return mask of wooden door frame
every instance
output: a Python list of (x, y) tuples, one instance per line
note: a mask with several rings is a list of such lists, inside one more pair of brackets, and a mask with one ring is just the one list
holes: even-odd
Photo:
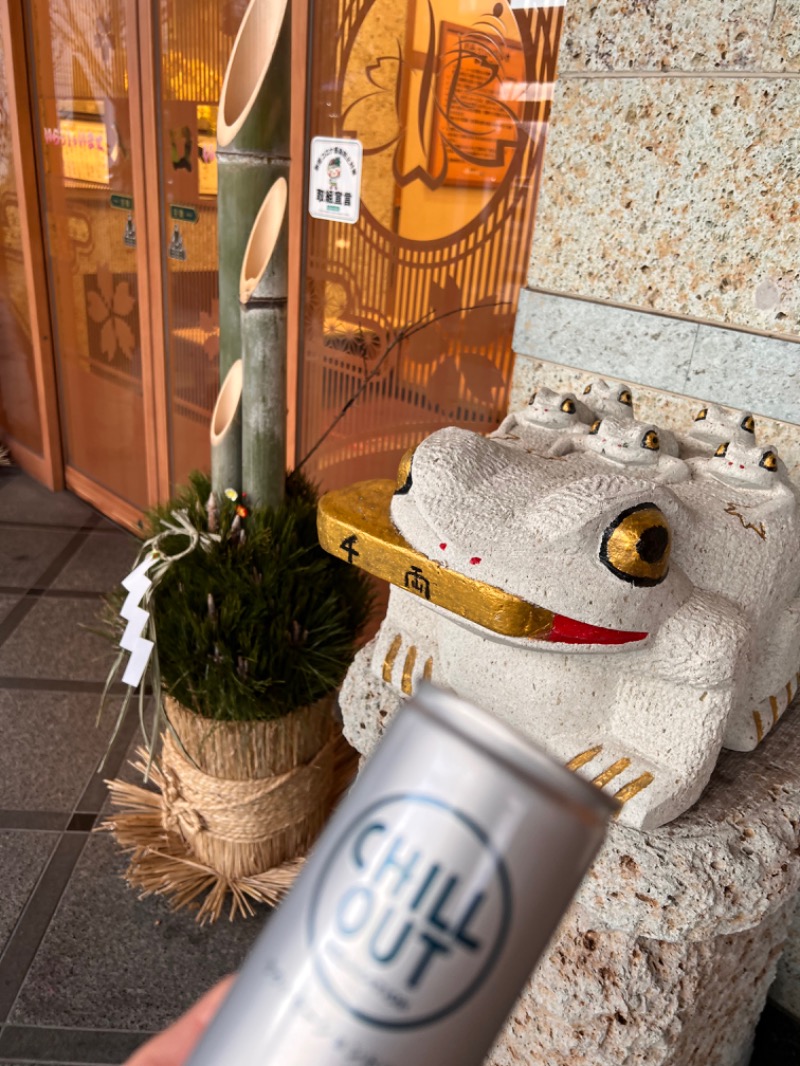
[(151, 505), (169, 499), (171, 492), (168, 406), (168, 382), (165, 337), (165, 308), (166, 294), (161, 256), (164, 237), (161, 221), (161, 193), (158, 161), (162, 152), (156, 116), (158, 104), (156, 89), (157, 30), (151, 0), (126, 0), (126, 16), (137, 45), (129, 50), (129, 93), (131, 112), (132, 151), (142, 162), (141, 167), (134, 167), (134, 202), (141, 205), (141, 214), (137, 213), (145, 239), (137, 243), (137, 264), (140, 280), (142, 343), (143, 392), (145, 399), (145, 436), (152, 445), (148, 470), (148, 484)]
[(63, 462), (54, 351), (45, 253), (43, 220), (39, 204), (37, 165), (33, 131), (39, 115), (34, 113), (29, 88), (26, 40), (23, 7), (18, 0), (0, 0), (0, 32), (2, 39), (8, 92), (13, 162), (20, 219), (22, 252), (31, 327), (36, 394), (42, 440), (42, 455), (11, 439), (11, 451), (19, 466), (53, 491), (64, 487)]
[[(34, 131), (39, 120), (31, 99), (24, 6), (16, 0), (0, 0), (0, 28), (6, 60), (14, 164), (21, 223), (23, 257), (33, 340), (36, 389), (43, 443), (42, 457), (12, 440), (13, 452), (21, 467), (54, 491), (67, 486), (129, 529), (138, 529), (141, 511), (63, 461), (55, 358), (46, 263), (45, 222), (39, 199), (40, 179)], [(143, 398), (145, 427), (148, 498), (151, 505), (170, 496), (168, 385), (164, 306), (166, 295), (161, 258), (148, 253), (163, 246), (159, 166), (145, 165), (145, 160), (158, 160), (161, 150), (157, 119), (156, 68), (159, 52), (153, 0), (124, 0), (128, 40), (128, 66), (132, 153), (139, 163), (133, 167), (133, 191), (138, 231), (145, 237), (137, 243), (137, 258)], [(303, 281), (302, 274), (302, 239), (305, 211), (306, 99), (310, 0), (292, 0), (292, 115), (291, 154), (295, 174), (289, 190), (288, 221), (290, 231), (287, 347), (288, 467), (295, 461)]]
[(297, 435), (299, 423), (301, 346), (303, 337), (301, 326), (305, 280), (303, 274), (303, 238), (306, 210), (307, 101), (310, 15), (309, 11), (311, 0), (291, 0), (292, 31), (291, 80), (291, 125), (290, 154), (292, 169), (287, 210), (289, 233), (287, 330), (287, 468), (293, 469), (297, 460)]

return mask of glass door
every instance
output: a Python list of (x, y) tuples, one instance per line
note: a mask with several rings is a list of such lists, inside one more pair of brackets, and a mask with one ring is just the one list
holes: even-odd
[(308, 471), (328, 488), (365, 477), (393, 477), (401, 454), (437, 427), (454, 423), (484, 433), (494, 428), (506, 409), (513, 361), (512, 340), (517, 298), (527, 266), (564, 10), (558, 0), (525, 4), (507, 0), (317, 0), (312, 13), (308, 137), (330, 137), (343, 158), (357, 141), (363, 154), (360, 212), (352, 225), (336, 216), (339, 174), (316, 155), (307, 168), (315, 177), (311, 195), (320, 203), (332, 202), (331, 214), (308, 218), (304, 247), (305, 301), (298, 457), (310, 456)]
[(12, 111), (10, 105), (6, 71), (3, 35), (0, 35), (0, 382), (0, 424), (16, 443), (40, 458), (43, 453), (43, 437), (38, 406), (31, 321), (26, 283), (19, 200), (12, 137)]
[(51, 344), (51, 328), (39, 212), (24, 29), (21, 9), (16, 5), (0, 4), (0, 433), (17, 461), (28, 472), (54, 490), (63, 486), (62, 461)]
[(32, 74), (38, 100), (39, 157), (63, 439), (67, 484), (120, 519), (132, 523), (140, 510), (159, 498), (159, 484), (150, 374), (148, 309), (142, 267), (146, 260), (140, 129), (136, 125), (140, 107), (132, 88), (139, 75), (128, 66), (137, 62), (138, 32), (128, 15), (137, 8), (126, 0), (26, 0)]
[(163, 292), (170, 486), (182, 484), (193, 469), (208, 469), (210, 459), (209, 426), (219, 384), (219, 333), (216, 146), (217, 108), (225, 71), (247, 0), (151, 0), (152, 27), (143, 26), (144, 37), (151, 32), (155, 42), (154, 99), (144, 105), (154, 116), (153, 136), (160, 165), (150, 171), (148, 191), (156, 205), (159, 224), (159, 254)]

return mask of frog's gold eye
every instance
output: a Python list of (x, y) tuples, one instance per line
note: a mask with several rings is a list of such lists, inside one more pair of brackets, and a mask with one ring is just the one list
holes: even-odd
[(649, 430), (643, 437), (641, 442), (641, 446), (646, 449), (655, 451), (660, 450), (660, 441), (657, 432), (653, 430)]
[(630, 391), (625, 389), (620, 392), (618, 397), (618, 401), (622, 404), (631, 407), (633, 406), (633, 402), (632, 395)]
[(535, 401), (536, 397), (538, 393), (538, 390), (534, 390), (531, 394), (529, 399), (528, 401), (528, 405), (533, 405)]
[(755, 425), (753, 416), (750, 414), (746, 414), (741, 423), (741, 428), (747, 432), (754, 434), (755, 430)]
[(590, 434), (595, 435), (598, 433), (601, 425), (601, 419), (596, 419), (591, 425), (589, 432)]
[(408, 493), (412, 486), (412, 459), (417, 446), (413, 446), (404, 453), (399, 464), (396, 482), (397, 487), (394, 494), (397, 495), (403, 495)]
[(719, 445), (716, 450), (714, 454), (715, 457), (724, 457), (727, 453), (729, 442), (724, 442)]
[(562, 402), (560, 409), (563, 412), (570, 414), (576, 414), (576, 404), (572, 399), (568, 398)]
[(655, 504), (649, 502), (637, 505), (622, 512), (604, 532), (600, 550), (600, 561), (618, 577), (636, 586), (649, 587), (657, 585), (668, 575), (671, 546), (671, 531), (665, 515)]
[(760, 466), (771, 472), (778, 472), (778, 458), (775, 452), (767, 450), (762, 456), (759, 463)]
[(707, 419), (708, 409), (706, 408), (702, 408), (695, 416), (694, 421), (699, 421)]
[(592, 385), (591, 383), (587, 384), (583, 391), (583, 395), (587, 395), (591, 393), (592, 389)]

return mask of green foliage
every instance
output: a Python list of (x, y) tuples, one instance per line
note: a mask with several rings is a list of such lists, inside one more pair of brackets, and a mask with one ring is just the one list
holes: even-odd
[[(324, 696), (340, 683), (355, 652), (357, 638), (368, 617), (372, 600), (366, 576), (320, 549), (316, 531), (316, 490), (300, 473), (289, 475), (285, 503), (277, 508), (257, 508), (245, 517), (237, 517), (236, 502), (220, 497), (210, 531), (207, 504), (212, 490), (207, 476), (193, 473), (189, 485), (174, 500), (150, 513), (148, 536), (155, 536), (171, 513), (184, 508), (196, 529), (221, 535), (208, 549), (200, 547), (174, 562), (153, 590), (152, 609), (163, 689), (198, 714), (220, 720), (273, 719)], [(168, 556), (185, 550), (186, 538), (167, 538), (160, 544)]]

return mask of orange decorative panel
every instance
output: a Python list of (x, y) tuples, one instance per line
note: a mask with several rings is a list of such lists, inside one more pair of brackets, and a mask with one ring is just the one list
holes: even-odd
[(298, 455), (327, 487), (369, 477), (392, 476), (403, 451), (440, 425), (459, 424), (484, 432), (493, 429), (505, 411), (513, 360), (511, 342), (518, 294), (526, 273), (564, 11), (563, 7), (511, 8), (510, 3), (470, 0), (333, 0), (313, 6), (310, 136), (355, 138), (364, 149), (361, 214), (355, 225), (308, 218), (305, 259), (305, 303)]

